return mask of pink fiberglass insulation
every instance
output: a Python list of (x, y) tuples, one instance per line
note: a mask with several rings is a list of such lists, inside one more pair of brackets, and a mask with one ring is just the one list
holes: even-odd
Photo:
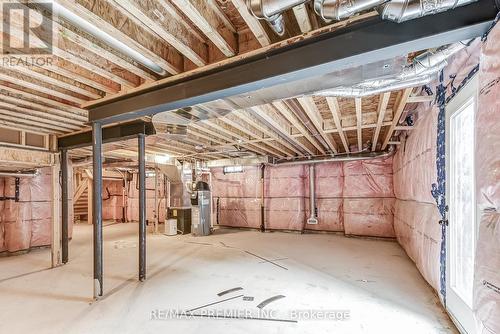
[[(331, 162), (318, 165), (315, 168), (315, 182), (316, 204), (318, 219), (318, 224), (314, 225), (305, 225), (306, 230), (328, 231), (337, 232), (344, 232), (344, 227), (343, 212), (342, 208), (343, 202), (342, 198), (344, 185), (343, 163), (337, 162)], [(305, 203), (306, 211), (306, 219), (310, 216), (309, 203), (309, 168), (306, 166), (305, 193), (306, 199)]]
[(408, 255), (415, 263), (422, 275), (431, 286), (437, 291), (439, 290), (440, 278), (440, 249), (441, 231), (440, 226), (437, 222), (441, 219), (439, 212), (435, 204), (396, 199), (394, 213), (394, 226), (395, 232), (398, 242), (405, 250)]
[(124, 206), (123, 197), (123, 180), (103, 180), (102, 191), (102, 214), (103, 220), (113, 220), (118, 221), (123, 219), (123, 210)]
[(279, 167), (269, 166), (265, 168), (264, 184), (265, 208), (265, 228), (273, 230), (290, 230), (301, 231), (304, 229), (305, 215), (305, 191), (307, 183), (306, 172), (306, 166), (302, 165), (286, 166)]
[[(127, 210), (127, 221), (139, 221), (139, 201), (138, 178), (138, 174), (133, 174), (133, 180), (128, 183)], [(146, 177), (146, 219), (151, 222), (154, 221), (155, 209), (155, 177)], [(165, 221), (166, 202), (164, 190), (164, 183), (163, 178), (160, 178), (158, 182), (158, 193), (157, 197), (158, 211), (158, 217), (160, 223)], [(114, 202), (114, 210), (109, 213), (110, 215), (121, 216), (119, 213), (119, 202)]]
[(235, 227), (256, 228), (260, 228), (261, 202), (260, 198), (219, 198), (219, 219), (222, 225), (229, 225)]
[(431, 193), (431, 185), (437, 181), (436, 158), (436, 141), (438, 108), (433, 106), (423, 105), (417, 109), (418, 119), (411, 133), (402, 143), (394, 158), (393, 168), (394, 172), (394, 189), (396, 197), (394, 219), (394, 229), (397, 240), (415, 264), (426, 280), (438, 292), (441, 284), (439, 280), (441, 232), (439, 222), (441, 218), (434, 199)]
[(395, 235), (393, 225), (394, 198), (358, 198), (354, 199), (350, 198), (345, 198), (343, 201), (343, 211), (345, 234), (350, 235), (372, 236), (381, 237), (394, 237)]
[(393, 182), (392, 157), (384, 159), (363, 160), (357, 161), (347, 162), (343, 164), (344, 185), (343, 190), (343, 197), (363, 198), (364, 197), (378, 197), (383, 198), (390, 197), (394, 197)]
[[(437, 152), (437, 124), (439, 109), (435, 103), (422, 103), (412, 112), (417, 116), (415, 125), (407, 137), (403, 137), (395, 156), (393, 165), (394, 177), (394, 192), (396, 197), (394, 221), (395, 233), (399, 243), (405, 250), (429, 284), (439, 292), (441, 232), (439, 222), (441, 218), (435, 200), (431, 194), (432, 184), (437, 182), (436, 156)], [(444, 68), (445, 85), (447, 89), (447, 97), (451, 94), (452, 87), (456, 87), (479, 62), (479, 49), (480, 41), (476, 40), (468, 47), (455, 55), (448, 61), (449, 65)], [(435, 87), (440, 83), (435, 81), (429, 85), (435, 91)]]
[(500, 194), (500, 156), (499, 152), (500, 140), (500, 34), (500, 26), (498, 23), (488, 36), (482, 47), (479, 76), (479, 95), (478, 108), (476, 116), (476, 197), (479, 222), (479, 234), (476, 249), (473, 307), (478, 325), (478, 333), (500, 333)]
[[(4, 207), (4, 201), (0, 201), (0, 253), (6, 250), (5, 248), (4, 235), (5, 234), (4, 229), (3, 215)], [(4, 178), (0, 178), (0, 197), (4, 197)]]
[[(20, 178), (19, 187), (19, 197), (17, 202), (13, 199), (2, 201), (0, 237), (0, 251), (14, 252), (28, 249), (32, 247), (47, 246), (51, 244), (52, 222), (52, 188), (51, 168), (42, 168), (38, 176), (31, 178)], [(16, 190), (14, 177), (0, 178), (2, 195), (6, 197), (14, 198)], [(73, 217), (70, 217), (69, 234), (71, 238)], [(72, 206), (72, 201), (68, 204)]]
[(259, 228), (261, 224), (261, 197), (262, 193), (261, 176), (261, 171), (259, 166), (243, 166), (243, 173), (232, 173), (224, 174), (223, 168), (215, 168), (211, 170), (212, 176), (212, 194), (214, 202), (214, 206), (216, 209), (218, 204), (218, 216), (220, 225), (228, 226), (254, 228)]
[[(392, 158), (346, 163), (325, 163), (315, 165), (315, 184), (318, 224), (314, 225), (305, 224), (310, 214), (309, 205), (309, 165), (284, 166), (265, 166), (264, 188), (265, 228), (272, 230), (310, 230), (344, 232), (355, 235), (385, 237), (394, 237), (393, 222)], [(260, 167), (244, 167), (244, 173), (223, 174), (222, 169), (213, 169), (212, 183), (213, 197), (219, 199), (219, 224), (227, 226), (248, 227), (259, 228), (261, 221), (260, 212), (261, 198)], [(354, 187), (359, 195), (354, 197), (354, 191), (350, 191), (347, 187)]]

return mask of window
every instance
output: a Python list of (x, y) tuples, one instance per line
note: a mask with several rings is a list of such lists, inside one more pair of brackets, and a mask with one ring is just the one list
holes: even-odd
[(243, 166), (227, 166), (223, 167), (223, 172), (224, 174), (235, 173), (242, 173), (243, 171)]

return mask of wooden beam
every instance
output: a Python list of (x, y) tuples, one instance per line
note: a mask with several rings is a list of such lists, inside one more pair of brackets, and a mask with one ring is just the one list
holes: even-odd
[(60, 79), (61, 78), (53, 77), (57, 74), (53, 74), (42, 67), (31, 66), (27, 64), (24, 66), (9, 67), (9, 69), (36, 79), (45, 83), (85, 96), (92, 99), (98, 99), (103, 96), (83, 88), (79, 87), (77, 82), (69, 83)]
[[(370, 124), (362, 124), (361, 129), (374, 129), (378, 126), (377, 125), (376, 123)], [(357, 126), (348, 126), (346, 127), (342, 127), (342, 130), (344, 133), (348, 131), (357, 131)], [(334, 128), (336, 129), (331, 129), (325, 130), (325, 133), (338, 133), (338, 129)], [(391, 122), (384, 122), (383, 121), (382, 126), (389, 126), (393, 123)]]
[(15, 97), (8, 95), (1, 91), (4, 88), (0, 86), (0, 101), (5, 108), (12, 109), (22, 112), (25, 112), (29, 110), (34, 113), (38, 113), (52, 119), (80, 126), (87, 121), (87, 117), (72, 113), (72, 112), (50, 107), (23, 99)]
[(31, 126), (27, 125), (14, 121), (9, 121), (1, 119), (0, 120), (0, 127), (2, 126), (9, 129), (24, 130), (26, 130), (34, 133), (43, 134), (50, 134), (55, 132), (53, 130), (49, 130), (35, 126)]
[(224, 55), (228, 57), (231, 57), (237, 54), (238, 46), (234, 33), (226, 27), (226, 23), (221, 20), (220, 13), (217, 13), (217, 6), (212, 1), (202, 0), (172, 0), (173, 3), (205, 34)]
[(386, 137), (382, 145), (382, 150), (385, 150), (390, 139), (391, 138), (395, 128), (398, 124), (401, 116), (405, 108), (406, 104), (406, 102), (411, 93), (413, 89), (414, 88), (408, 88), (403, 91), (403, 92), (396, 103), (396, 106), (394, 115), (391, 126), (390, 127), (387, 132)]
[(83, 109), (76, 107), (54, 100), (37, 95), (27, 92), (14, 88), (4, 85), (0, 84), (0, 90), (7, 91), (11, 93), (20, 95), (26, 98), (32, 99), (38, 103), (47, 104), (70, 112), (78, 115), (86, 117), (87, 115), (87, 111)]
[(349, 153), (350, 152), (349, 145), (347, 138), (342, 128), (342, 124), (340, 119), (341, 113), (338, 101), (336, 97), (326, 97), (327, 104), (332, 114), (335, 125), (344, 147), (345, 151), (345, 152)]
[[(228, 142), (227, 146), (234, 146), (229, 144), (229, 143), (233, 141), (233, 134), (228, 132), (227, 130), (220, 126), (216, 124), (205, 124), (205, 126), (209, 126), (210, 128), (203, 127), (199, 127), (199, 125), (192, 124), (192, 126), (198, 127), (205, 132)], [(240, 146), (251, 151), (264, 155), (268, 153), (260, 149), (254, 147), (254, 146), (241, 143), (237, 145)], [(239, 136), (237, 137), (241, 142), (245, 141), (245, 138)], [(226, 135), (221, 134), (226, 132)], [(229, 139), (228, 137), (229, 134)]]
[(381, 128), (385, 115), (387, 108), (388, 103), (390, 98), (391, 92), (387, 92), (382, 94), (379, 96), (379, 101), (377, 111), (378, 117), (377, 121), (377, 125), (373, 136), (372, 145), (372, 151), (375, 151), (376, 149)]
[[(243, 125), (224, 116), (225, 117), (221, 117), (218, 119), (252, 138), (256, 139), (261, 137), (259, 135), (252, 131), (247, 127), (243, 126)], [(265, 144), (273, 149), (274, 152), (279, 152), (279, 154), (290, 157), (294, 155), (292, 153), (291, 155), (288, 151), (277, 145), (272, 142), (266, 142)], [(262, 145), (257, 145), (259, 146), (263, 149), (268, 149)]]
[(293, 7), (293, 12), (302, 33), (306, 33), (312, 30), (312, 27), (307, 8), (305, 4), (300, 4), (300, 5)]
[[(234, 114), (252, 127), (256, 129), (266, 136), (274, 140), (285, 147), (291, 152), (298, 155), (303, 155), (303, 152), (299, 150), (281, 137), (273, 130), (271, 130), (265, 125), (250, 116), (246, 111), (242, 110), (237, 110)], [(252, 112), (256, 113), (266, 121), (273, 127), (277, 130), (286, 138), (290, 139), (295, 143), (294, 138), (293, 140), (289, 137), (289, 133), (269, 114), (267, 108), (270, 108), (267, 106), (262, 106), (260, 107), (255, 107), (248, 109)], [(299, 142), (299, 146), (303, 144)]]
[(414, 126), (397, 126), (393, 129), (396, 131), (406, 131), (413, 130), (414, 128)]
[(309, 117), (321, 136), (327, 144), (330, 150), (334, 153), (338, 153), (336, 146), (333, 140), (329, 136), (328, 134), (324, 132), (323, 125), (323, 120), (321, 116), (314, 100), (310, 95), (305, 97), (301, 97), (297, 99), (304, 110)]
[[(100, 46), (96, 41), (92, 41), (81, 35), (76, 33), (53, 20), (47, 17), (44, 18), (51, 24), (55, 34), (57, 34), (59, 38), (67, 39), (83, 47), (87, 50), (119, 66), (144, 79), (157, 80), (154, 76), (138, 67), (133, 61), (131, 63)], [(24, 4), (18, 0), (16, 0), (17, 3)], [(27, 9), (29, 7), (23, 6)]]
[(52, 88), (48, 88), (47, 85), (42, 85), (37, 83), (31, 82), (21, 77), (17, 77), (7, 72), (0, 71), (0, 80), (6, 81), (22, 87), (36, 91), (68, 101), (76, 104), (80, 104), (86, 101), (86, 100), (61, 92)]
[(67, 69), (57, 65), (52, 65), (48, 64), (43, 66), (43, 68), (58, 74), (74, 80), (86, 85), (107, 93), (112, 94), (118, 93), (118, 91), (108, 86), (86, 77), (81, 74)]
[(231, 1), (243, 19), (258, 41), (263, 47), (271, 45), (271, 40), (266, 32), (260, 23), (259, 20), (254, 17), (249, 11), (246, 5), (244, 0), (231, 0)]
[(171, 45), (191, 61), (198, 66), (205, 66), (208, 62), (208, 48), (202, 41), (198, 40), (188, 28), (181, 23), (175, 15), (176, 9), (170, 4), (164, 0), (112, 0), (112, 2), (117, 8), (121, 7), (125, 11), (121, 11), (126, 15), (128, 13), (134, 16), (146, 27)]
[(362, 138), (362, 99), (360, 98), (355, 98), (355, 105), (357, 124), (357, 133), (358, 151), (362, 152), (363, 147)]
[[(175, 52), (161, 43), (157, 43), (158, 39), (146, 33), (142, 27), (136, 27), (123, 19), (111, 5), (95, 0), (88, 0), (76, 2), (71, 0), (57, 0), (61, 5), (95, 26), (98, 27), (111, 36), (124, 43), (132, 49), (148, 58), (170, 74), (177, 74), (183, 71), (183, 61), (181, 55)], [(123, 24), (118, 28), (109, 22), (119, 22)], [(92, 8), (92, 12), (89, 8)]]
[(28, 125), (37, 126), (59, 133), (64, 132), (70, 132), (75, 130), (79, 130), (82, 128), (46, 119), (42, 117), (31, 114), (22, 113), (14, 112), (11, 110), (5, 109), (0, 107), (0, 118), (10, 121), (23, 123)]
[(319, 144), (316, 139), (313, 138), (310, 133), (306, 128), (300, 121), (289, 109), (285, 104), (285, 103), (281, 101), (276, 101), (278, 102), (273, 102), (273, 106), (277, 109), (280, 114), (284, 116), (287, 120), (293, 126), (322, 154), (326, 154), (326, 153), (322, 145)]
[[(260, 117), (261, 117), (281, 134), (295, 145), (303, 149), (303, 150), (311, 155), (315, 154), (311, 149), (295, 138), (291, 137), (289, 130), (285, 128), (273, 117), (271, 111), (268, 109), (273, 108), (269, 105), (253, 107), (249, 109), (256, 113)], [(304, 153), (296, 148), (292, 145), (279, 137), (274, 131), (269, 130), (263, 126), (261, 127), (266, 135), (276, 140), (291, 150), (301, 157)], [(237, 115), (247, 122), (248, 122), (253, 126), (260, 126), (249, 117), (241, 111), (238, 112)]]
[[(71, 48), (67, 45), (58, 45), (63, 43), (52, 44), (52, 54), (66, 60), (101, 76), (127, 87), (134, 88), (136, 84), (116, 74), (109, 70), (96, 65), (92, 62), (85, 59), (79, 54), (74, 54), (70, 52)], [(25, 33), (19, 25), (14, 25), (10, 24), (8, 33), (12, 39), (22, 41)], [(40, 40), (34, 40), (38, 43), (33, 42), (35, 46), (44, 46), (44, 42)], [(18, 18), (19, 22), (22, 22), (22, 17)], [(76, 53), (80, 51), (71, 50)]]
[(407, 101), (407, 103), (417, 103), (426, 102), (430, 102), (434, 101), (435, 97), (434, 95), (422, 95), (418, 96), (410, 96)]

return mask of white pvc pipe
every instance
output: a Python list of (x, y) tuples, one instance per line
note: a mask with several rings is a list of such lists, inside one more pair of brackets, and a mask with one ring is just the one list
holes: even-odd
[[(52, 3), (52, 12), (56, 15), (60, 16), (75, 26), (83, 30), (120, 52), (130, 57), (155, 72), (161, 75), (165, 75), (167, 73), (161, 67), (140, 53), (131, 48), (127, 45), (85, 20), (59, 4), (53, 1)], [(46, 6), (46, 8), (50, 9), (49, 4), (47, 3), (42, 3), (42, 6)]]

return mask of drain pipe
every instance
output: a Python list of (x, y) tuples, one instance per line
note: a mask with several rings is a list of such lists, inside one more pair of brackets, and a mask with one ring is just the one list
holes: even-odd
[(318, 221), (316, 212), (315, 189), (315, 165), (310, 163), (309, 168), (309, 188), (310, 210), (310, 215), (308, 219), (307, 220), (307, 224), (312, 225), (317, 225)]

